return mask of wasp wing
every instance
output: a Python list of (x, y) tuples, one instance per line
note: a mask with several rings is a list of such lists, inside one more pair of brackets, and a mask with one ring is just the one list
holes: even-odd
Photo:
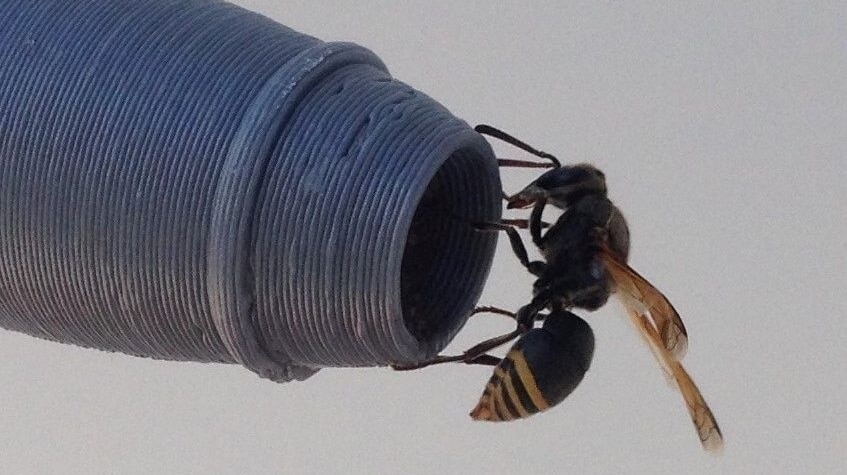
[[(677, 386), (673, 373), (666, 360), (648, 337), (642, 330), (638, 332), (644, 342), (648, 345), (657, 362), (663, 371), (666, 380), (669, 385), (673, 387)], [(632, 321), (638, 328), (637, 320), (643, 317), (643, 307), (636, 301), (624, 295), (619, 295), (619, 300)], [(651, 326), (653, 325), (648, 321)]]
[(648, 312), (664, 346), (674, 358), (681, 359), (687, 351), (688, 341), (687, 331), (681, 318), (676, 310), (667, 298), (660, 291), (628, 265), (617, 258), (615, 253), (610, 248), (604, 248), (600, 254), (606, 269), (609, 273), (622, 300), (628, 308), (632, 307), (637, 303), (639, 315)]
[(629, 311), (629, 315), (634, 324), (648, 343), (659, 360), (665, 371), (671, 374), (684, 398), (688, 411), (697, 431), (704, 449), (713, 452), (719, 452), (723, 446), (723, 436), (713, 414), (699, 390), (680, 362), (673, 357), (665, 347), (655, 328), (644, 315)]

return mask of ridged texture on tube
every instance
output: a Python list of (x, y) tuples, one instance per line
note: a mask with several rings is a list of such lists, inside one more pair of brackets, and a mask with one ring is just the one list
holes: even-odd
[(323, 43), (227, 3), (195, 0), (0, 1), (0, 235), (0, 326), (61, 342), (155, 358), (238, 363), (272, 380), (304, 379), (320, 367), (376, 365), (427, 358), (442, 349), (460, 327), (479, 296), (491, 262), (496, 236), (472, 231), (467, 222), (499, 218), (499, 179), (490, 149), (481, 137), (428, 97), (390, 78), (377, 56), (353, 44)]

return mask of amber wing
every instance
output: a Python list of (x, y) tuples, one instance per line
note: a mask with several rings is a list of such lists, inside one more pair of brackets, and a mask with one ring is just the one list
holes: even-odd
[(620, 262), (610, 250), (605, 249), (602, 254), (603, 261), (615, 284), (615, 289), (631, 320), (649, 346), (661, 367), (681, 392), (702, 444), (707, 451), (720, 451), (723, 446), (723, 437), (713, 414), (698, 388), (679, 361), (687, 348), (687, 333), (677, 312), (664, 295), (625, 263)]

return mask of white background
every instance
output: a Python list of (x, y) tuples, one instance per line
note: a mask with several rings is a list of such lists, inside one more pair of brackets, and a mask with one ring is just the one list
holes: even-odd
[[(322, 39), (357, 41), (378, 53), (396, 76), (432, 96), (470, 123), (494, 123), (569, 162), (590, 161), (605, 169), (612, 197), (628, 216), (633, 236), (632, 264), (666, 292), (684, 317), (692, 340), (686, 363), (720, 421), (728, 444), (722, 458), (703, 454), (679, 395), (667, 387), (651, 356), (613, 305), (586, 317), (596, 331), (597, 347), (593, 367), (576, 393), (553, 411), (522, 422), (498, 425), (473, 422), (467, 417), (491, 370), (450, 365), (400, 375), (387, 369), (324, 370), (304, 384), (274, 385), (236, 366), (159, 362), (63, 346), (4, 331), (0, 336), (0, 465), (2, 473), (582, 473), (847, 473), (847, 375), (846, 244), (847, 18), (843, 1), (795, 7), (781, 2), (674, 2), (672, 6), (636, 5), (629, 2), (374, 2), (243, 0), (235, 2)], [(503, 241), (482, 303), (516, 308), (528, 300), (531, 282)], [(496, 317), (476, 317), (448, 349), (453, 353), (511, 327)], [(533, 177), (526, 171), (503, 170), (506, 189), (513, 192)], [(517, 151), (497, 145), (499, 154), (520, 157)]]

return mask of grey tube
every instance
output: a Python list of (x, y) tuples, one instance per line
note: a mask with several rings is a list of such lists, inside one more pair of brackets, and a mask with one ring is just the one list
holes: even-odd
[(366, 366), (418, 361), (438, 353), (460, 329), (480, 295), (493, 255), (497, 235), (475, 232), (468, 223), (500, 219), (497, 162), (484, 139), (432, 99), (392, 78), (374, 53), (350, 43), (323, 43), (230, 4), (203, 0), (115, 0), (57, 1), (0, 0), (0, 327), (60, 342), (154, 358), (240, 364), (276, 382), (307, 378), (321, 367)]

